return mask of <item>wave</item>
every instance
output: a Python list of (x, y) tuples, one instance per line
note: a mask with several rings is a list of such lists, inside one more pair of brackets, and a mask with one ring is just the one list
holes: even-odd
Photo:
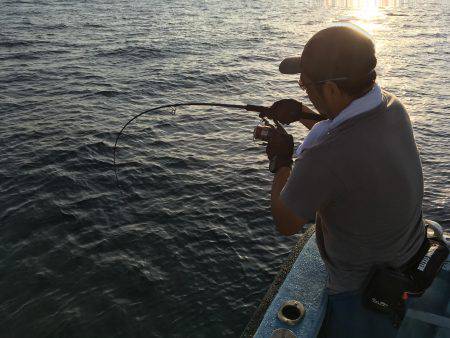
[(85, 23), (84, 22), (83, 27), (94, 28), (105, 28), (106, 26), (101, 24), (95, 23)]
[(57, 30), (69, 28), (70, 27), (66, 24), (62, 23), (57, 23), (59, 24), (42, 25), (38, 26), (40, 28), (48, 30)]
[(108, 97), (114, 97), (120, 94), (121, 94), (121, 92), (112, 90), (102, 90), (97, 92), (96, 95)]
[(96, 54), (97, 57), (116, 58), (126, 58), (139, 59), (154, 58), (158, 57), (159, 58), (167, 56), (161, 49), (148, 46), (131, 46), (129, 47), (123, 47), (115, 49), (101, 51)]
[(0, 47), (10, 48), (15, 47), (30, 46), (34, 44), (34, 42), (30, 41), (12, 40), (8, 41), (0, 41)]
[(12, 54), (0, 56), (0, 60), (5, 60), (3, 61), (10, 60), (24, 60), (22, 61), (37, 60), (41, 58), (33, 53), (15, 53), (13, 54)]
[(409, 16), (408, 14), (398, 13), (386, 13), (386, 17), (387, 16), (402, 17)]

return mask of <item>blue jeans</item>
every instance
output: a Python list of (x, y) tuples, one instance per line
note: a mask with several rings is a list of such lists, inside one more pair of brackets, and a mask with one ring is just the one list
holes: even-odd
[(326, 338), (380, 338), (387, 338), (396, 337), (398, 329), (393, 326), (392, 320), (388, 315), (380, 313), (367, 309), (363, 306), (361, 292), (347, 292), (328, 296), (328, 302), (325, 316), (320, 333), (317, 337)]

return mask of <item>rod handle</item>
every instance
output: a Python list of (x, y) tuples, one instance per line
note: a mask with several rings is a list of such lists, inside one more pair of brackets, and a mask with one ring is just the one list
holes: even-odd
[[(253, 105), (246, 105), (245, 108), (248, 111), (252, 111), (260, 113), (259, 117), (266, 117), (272, 119), (273, 119), (273, 112), (271, 108), (269, 107)], [(312, 120), (317, 121), (325, 120), (327, 118), (323, 116), (318, 114), (306, 112), (302, 112), (298, 114), (297, 114), (300, 119)]]
[(272, 114), (271, 108), (269, 107), (253, 105), (246, 105), (245, 108), (247, 111), (251, 111), (258, 112), (264, 116), (266, 116), (270, 118)]

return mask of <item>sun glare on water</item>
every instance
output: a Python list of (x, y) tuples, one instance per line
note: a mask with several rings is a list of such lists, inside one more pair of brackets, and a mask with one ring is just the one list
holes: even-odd
[(375, 1), (371, 0), (366, 0), (364, 1), (359, 1), (357, 6), (355, 6), (355, 11), (353, 14), (357, 20), (353, 22), (372, 35), (379, 25), (378, 20), (382, 15), (380, 11), (379, 7)]
[(382, 25), (385, 15), (386, 9), (394, 9), (400, 7), (400, 0), (324, 0), (323, 4), (327, 8), (347, 9), (346, 13), (349, 17), (342, 20), (355, 24), (371, 34), (372, 34)]
[(357, 9), (355, 13), (355, 16), (362, 20), (371, 20), (375, 18), (380, 15), (379, 8), (376, 3), (376, 2), (368, 0), (367, 0), (363, 2), (362, 1), (362, 5), (357, 7)]
[(379, 24), (375, 22), (381, 15), (379, 8), (373, 1), (366, 0), (363, 6), (355, 10), (354, 15), (357, 20), (353, 22), (359, 26), (363, 29), (371, 34), (373, 34)]

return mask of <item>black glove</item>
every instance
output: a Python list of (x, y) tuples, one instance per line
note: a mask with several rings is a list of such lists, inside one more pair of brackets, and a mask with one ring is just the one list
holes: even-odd
[(269, 168), (272, 173), (276, 173), (280, 167), (291, 167), (293, 162), (292, 158), (294, 147), (293, 139), (292, 135), (288, 134), (281, 125), (277, 124), (272, 133), (266, 148), (266, 153), (270, 161)]
[(270, 119), (271, 118), (278, 121), (284, 124), (289, 124), (293, 122), (298, 121), (302, 112), (302, 103), (297, 101), (293, 99), (283, 99), (276, 102), (270, 108), (272, 112)]

